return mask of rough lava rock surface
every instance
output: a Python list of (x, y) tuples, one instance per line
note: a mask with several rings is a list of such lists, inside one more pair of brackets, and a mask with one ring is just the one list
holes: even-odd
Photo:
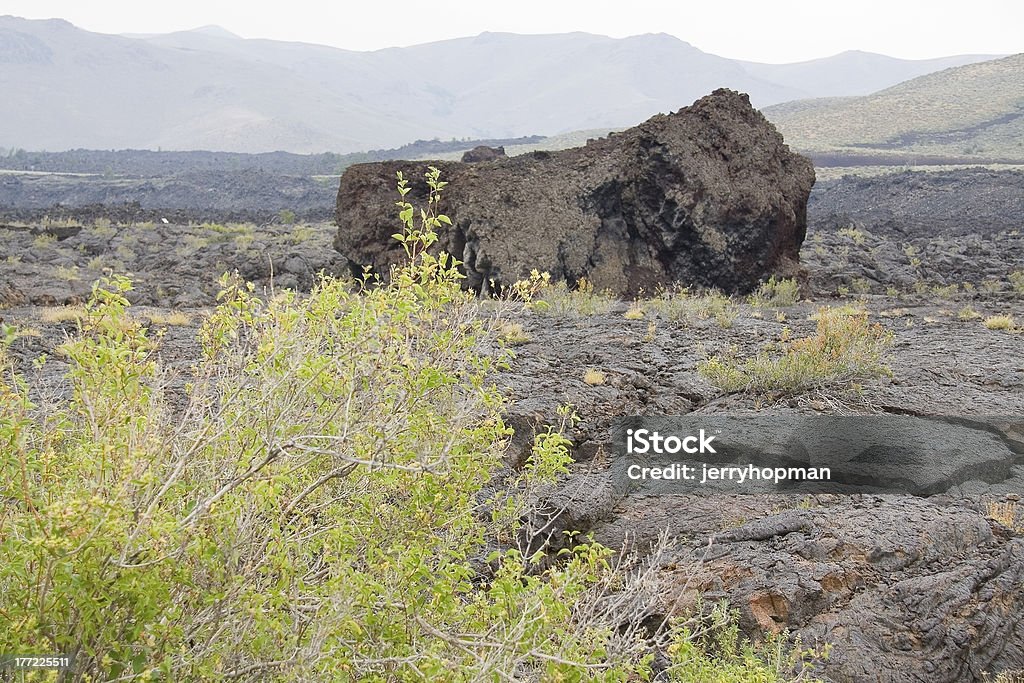
[(339, 230), (334, 244), (358, 274), (366, 264), (383, 274), (405, 254), (395, 239), (395, 177), (398, 170), (413, 181), (409, 201), (422, 206), (427, 190), (421, 178), (429, 164), (440, 168), (447, 186), (442, 207), (455, 224), (442, 238), (441, 246), (464, 262), (468, 286), (475, 288), (508, 285), (536, 268), (572, 285), (585, 277), (596, 287), (627, 295), (673, 283), (714, 287), (730, 292), (747, 292), (770, 273), (793, 274), (806, 230), (806, 207), (815, 175), (810, 161), (790, 151), (779, 132), (749, 103), (748, 96), (722, 88), (673, 114), (656, 116), (638, 126), (577, 148), (556, 152), (541, 152), (479, 164), (448, 162), (385, 162), (350, 166), (341, 178), (336, 215)]
[[(616, 492), (613, 471), (622, 456), (611, 443), (612, 420), (627, 415), (785, 416), (818, 415), (829, 408), (820, 395), (803, 396), (764, 407), (753, 396), (720, 393), (696, 371), (706, 353), (736, 347), (741, 357), (753, 355), (787, 326), (797, 338), (813, 333), (816, 301), (787, 308), (787, 320), (740, 316), (726, 329), (711, 320), (685, 322), (653, 317), (627, 320), (625, 301), (606, 315), (559, 320), (538, 312), (521, 318), (527, 337), (498, 383), (509, 402), (507, 423), (515, 429), (508, 458), (518, 466), (529, 456), (533, 434), (558, 421), (556, 406), (571, 402), (580, 419), (570, 432), (575, 460), (572, 475), (539, 496), (529, 550), (546, 549), (551, 556), (568, 542), (562, 531), (578, 531), (614, 549), (629, 548), (652, 558), (660, 569), (655, 614), (674, 617), (694, 609), (698, 593), (707, 605), (723, 598), (740, 613), (740, 628), (754, 639), (769, 631), (789, 630), (808, 648), (833, 644), (831, 657), (815, 666), (814, 677), (828, 683), (991, 683), (998, 673), (1024, 671), (1024, 544), (1019, 513), (1013, 526), (992, 518), (989, 504), (1017, 506), (1024, 495), (1024, 440), (1020, 398), (1024, 382), (1024, 336), (991, 331), (978, 322), (937, 313), (944, 304), (912, 304), (897, 318), (888, 317), (893, 305), (880, 297), (865, 299), (879, 323), (898, 336), (887, 358), (894, 375), (865, 385), (859, 395), (834, 395), (840, 414), (954, 415), (945, 429), (979, 430), (977, 436), (988, 437), (987, 424), (998, 427), (1012, 465), (995, 479), (952, 482), (948, 490), (928, 496), (856, 494), (698, 494), (638, 495)], [(976, 305), (1021, 316), (1022, 300), (992, 297)], [(648, 554), (665, 530), (676, 540), (658, 557)], [(601, 368), (606, 382), (591, 387), (583, 378), (583, 368)], [(932, 477), (935, 473), (927, 466), (907, 476)], [(1016, 415), (1005, 425), (991, 416)]]
[[(630, 532), (651, 533), (663, 523), (688, 534), (691, 541), (678, 549), (665, 583), (664, 604), (669, 613), (675, 604), (690, 604), (699, 592), (706, 601), (725, 599), (740, 611), (742, 627), (753, 633), (788, 629), (798, 634), (805, 645), (835, 644), (834, 652), (815, 675), (830, 683), (987, 681), (986, 672), (1018, 671), (1024, 661), (1021, 583), (1024, 579), (1024, 540), (956, 499), (891, 496), (821, 496), (804, 500), (809, 509), (783, 509), (763, 517), (757, 503), (737, 497), (692, 497), (671, 501), (633, 501), (624, 507), (622, 517), (646, 515)], [(716, 532), (712, 520), (720, 522), (731, 515), (738, 527)], [(598, 530), (599, 539), (628, 528), (620, 517), (613, 529)], [(744, 513), (756, 518), (745, 522)]]

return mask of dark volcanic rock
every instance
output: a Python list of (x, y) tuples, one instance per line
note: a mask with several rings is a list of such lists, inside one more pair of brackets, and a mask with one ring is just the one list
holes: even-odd
[(976, 168), (951, 171), (906, 172), (870, 177), (849, 176), (817, 183), (808, 205), (808, 236), (801, 254), (801, 262), (810, 274), (810, 289), (820, 293), (834, 293), (843, 287), (861, 292), (883, 293), (891, 287), (905, 291), (942, 287), (1013, 290), (1007, 279), (1010, 274), (1024, 270), (1024, 173)]
[(260, 223), (274, 221), (282, 210), (293, 211), (300, 220), (318, 221), (327, 219), (334, 193), (333, 185), (312, 178), (267, 173), (256, 169), (243, 169), (236, 171), (192, 171), (165, 177), (141, 178), (98, 175), (82, 176), (55, 174), (26, 175), (18, 174), (0, 174), (0, 220), (39, 221), (45, 216), (91, 222), (98, 218), (107, 218), (117, 222), (140, 222), (165, 219), (173, 223), (213, 221), (227, 222), (244, 221)]
[(465, 163), (493, 161), (500, 158), (504, 158), (507, 156), (503, 146), (495, 147), (491, 147), (484, 145), (480, 145), (468, 151), (463, 154), (461, 161)]
[[(738, 347), (740, 357), (751, 357), (787, 326), (797, 338), (813, 333), (816, 302), (789, 307), (787, 321), (741, 315), (726, 329), (709, 320), (675, 321), (651, 313), (639, 320), (624, 320), (625, 302), (606, 315), (565, 321), (536, 312), (521, 319), (528, 337), (498, 383), (509, 402), (507, 423), (515, 428), (509, 460), (522, 463), (528, 455), (534, 432), (558, 421), (556, 408), (569, 399), (580, 419), (569, 433), (576, 459), (572, 473), (554, 491), (542, 491), (531, 526), (544, 531), (528, 547), (546, 547), (552, 554), (566, 543), (564, 531), (593, 532), (596, 541), (616, 549), (633, 548), (644, 554), (666, 529), (678, 541), (660, 557), (660, 613), (670, 617), (689, 613), (699, 592), (707, 605), (723, 598), (740, 612), (740, 626), (751, 639), (785, 629), (800, 636), (805, 647), (833, 646), (831, 657), (816, 669), (813, 676), (828, 683), (990, 682), (1000, 672), (1024, 669), (1024, 548), (1018, 510), (1014, 530), (986, 516), (989, 504), (1018, 505), (1024, 491), (1024, 439), (1019, 428), (983, 416), (1019, 414), (1024, 374), (1024, 335), (996, 334), (976, 321), (938, 314), (939, 305), (913, 305), (898, 318), (876, 317), (898, 336), (887, 358), (894, 376), (863, 387), (864, 406), (847, 410), (921, 416), (960, 415), (935, 434), (938, 440), (952, 428), (976, 430), (987, 439), (988, 424), (1001, 430), (1004, 447), (1016, 452), (1016, 463), (994, 479), (968, 481), (934, 496), (885, 495), (618, 495), (611, 474), (621, 456), (611, 444), (612, 420), (627, 415), (738, 415), (760, 410), (779, 415), (817, 414), (827, 406), (810, 395), (764, 408), (751, 396), (718, 393), (696, 370), (706, 353)], [(985, 313), (1001, 310), (1021, 316), (1021, 299), (975, 299)], [(583, 380), (584, 368), (601, 368), (607, 381), (592, 387)], [(879, 314), (895, 303), (878, 297), (864, 303)], [(937, 474), (925, 466), (919, 473), (927, 478)]]
[[(629, 294), (674, 282), (716, 287), (732, 292), (749, 290), (770, 273), (793, 271), (806, 230), (806, 205), (815, 176), (810, 161), (790, 151), (775, 128), (737, 92), (722, 89), (673, 114), (656, 116), (634, 128), (575, 149), (500, 159), (488, 164), (433, 162), (448, 182), (442, 208), (455, 222), (439, 245), (463, 261), (470, 288), (508, 285), (536, 268), (572, 284), (585, 277), (598, 288)], [(386, 162), (351, 166), (341, 178), (336, 216), (339, 227), (335, 245), (358, 274), (365, 264), (384, 274), (405, 252), (390, 236), (397, 231), (395, 177), (397, 170), (413, 181), (409, 201), (422, 206), (427, 192), (421, 180), (429, 162)]]
[(910, 171), (873, 177), (849, 176), (819, 183), (809, 202), (810, 223), (816, 230), (827, 231), (853, 226), (879, 234), (904, 239), (922, 236), (951, 236), (988, 235), (1004, 231), (1017, 230), (1024, 226), (1024, 173), (1017, 171), (994, 171), (982, 168), (948, 171)]
[(988, 673), (1019, 670), (1024, 664), (1024, 599), (1019, 588), (1024, 578), (1024, 540), (963, 504), (909, 497), (825, 497), (805, 509), (791, 509), (748, 522), (723, 533), (708, 533), (707, 523), (732, 507), (741, 515), (755, 511), (741, 507), (749, 501), (714, 498), (665, 501), (643, 508), (649, 517), (671, 508), (663, 521), (692, 534), (695, 540), (675, 558), (675, 577), (667, 577), (666, 606), (689, 603), (698, 592), (707, 600), (725, 599), (740, 610), (742, 625), (752, 631), (795, 630), (805, 645), (835, 644), (832, 654), (816, 675), (834, 683), (877, 681), (888, 683), (986, 681)]

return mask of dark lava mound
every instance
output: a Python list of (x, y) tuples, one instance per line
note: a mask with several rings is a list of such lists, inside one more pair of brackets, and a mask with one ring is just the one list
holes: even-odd
[(453, 219), (453, 229), (445, 231), (440, 246), (463, 261), (469, 287), (480, 288), (508, 285), (536, 268), (573, 285), (584, 277), (597, 288), (627, 295), (673, 283), (716, 287), (727, 292), (747, 292), (769, 274), (792, 272), (807, 228), (806, 207), (815, 175), (810, 161), (790, 151), (779, 132), (750, 104), (747, 96), (723, 88), (672, 114), (656, 116), (638, 126), (578, 148), (555, 152), (541, 152), (479, 164), (451, 162), (385, 162), (350, 166), (341, 179), (336, 215), (339, 228), (335, 244), (357, 275), (365, 264), (382, 273), (405, 256), (400, 244), (390, 237), (395, 231), (395, 172), (415, 181), (408, 200), (424, 206), (427, 189), (421, 179), (428, 165), (438, 166), (449, 185), (441, 208)]

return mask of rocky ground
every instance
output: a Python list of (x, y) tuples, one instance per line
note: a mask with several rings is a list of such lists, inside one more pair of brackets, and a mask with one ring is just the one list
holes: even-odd
[[(603, 543), (645, 552), (667, 527), (676, 540), (660, 558), (663, 615), (690, 604), (696, 592), (732, 602), (749, 633), (790, 628), (807, 645), (833, 644), (831, 656), (817, 674), (828, 681), (984, 681), (1000, 672), (1024, 670), (1024, 508), (1013, 510), (1024, 491), (1024, 433), (1006, 423), (1000, 437), (1019, 464), (990, 482), (965, 477), (961, 485), (937, 495), (617, 495), (610, 485), (610, 423), (622, 415), (857, 414), (1023, 416), (1024, 405), (1024, 280), (1023, 207), (1022, 175), (899, 180), (893, 186), (851, 179), (820, 185), (811, 198), (811, 228), (800, 255), (807, 272), (800, 303), (777, 307), (735, 301), (727, 316), (671, 318), (650, 307), (627, 318), (630, 302), (614, 301), (602, 313), (517, 311), (524, 335), (510, 369), (497, 378), (509, 401), (508, 421), (518, 431), (509, 457), (523, 460), (534, 429), (557, 421), (556, 407), (570, 403), (581, 418), (572, 435), (577, 463), (566, 483), (545, 493), (540, 506), (556, 528), (591, 532)], [(83, 302), (93, 280), (108, 269), (133, 273), (136, 316), (165, 331), (161, 353), (167, 366), (186, 373), (203, 310), (214, 303), (217, 274), (234, 268), (261, 287), (308, 287), (318, 271), (347, 272), (331, 245), (334, 229), (330, 224), (266, 225), (141, 222), (13, 220), (10, 215), (0, 233), (0, 320), (24, 331), (10, 350), (38, 392), (60, 394), (62, 363), (55, 349), (76, 324), (63, 305)], [(722, 392), (696, 370), (703, 358), (732, 349), (741, 356), (752, 355), (789, 329), (794, 338), (814, 333), (813, 314), (822, 306), (857, 305), (895, 336), (885, 359), (892, 375), (865, 382), (859, 391), (829, 390), (779, 397)], [(961, 179), (942, 201), (914, 203), (915, 182), (923, 193)], [(981, 321), (996, 314), (1015, 317), (1017, 330), (988, 329)], [(586, 370), (600, 370), (604, 380), (585, 382)], [(988, 190), (976, 199), (968, 190), (975, 181)], [(51, 359), (39, 369), (31, 362), (45, 352)], [(993, 513), (1000, 503), (1011, 515)]]
[(242, 277), (261, 286), (308, 289), (319, 271), (340, 275), (349, 271), (331, 245), (334, 228), (326, 223), (258, 226), (251, 223), (204, 223), (183, 225), (149, 222), (118, 226), (104, 219), (86, 226), (63, 224), (0, 225), (0, 307), (27, 304), (46, 306), (82, 303), (88, 296), (93, 282), (107, 271), (130, 275), (136, 287), (131, 295), (132, 303), (174, 308), (195, 308), (211, 305), (216, 300), (218, 274), (237, 270)]
[[(740, 605), (744, 626), (751, 630), (792, 628), (807, 644), (833, 642), (836, 647), (824, 672), (833, 681), (983, 681), (981, 673), (1024, 666), (1021, 582), (1024, 577), (1024, 545), (1019, 532), (987, 517), (988, 505), (1018, 500), (1024, 489), (1024, 467), (1017, 466), (1009, 478), (993, 484), (972, 480), (946, 494), (927, 498), (877, 495), (675, 496), (617, 497), (608, 478), (609, 430), (613, 417), (631, 415), (780, 413), (1019, 415), (1024, 405), (1024, 336), (985, 329), (978, 321), (961, 320), (955, 309), (968, 303), (869, 296), (864, 299), (872, 317), (896, 335), (888, 360), (893, 377), (867, 384), (861, 393), (819, 392), (768, 402), (743, 394), (724, 394), (701, 377), (696, 366), (706, 355), (734, 345), (750, 356), (788, 325), (798, 337), (814, 332), (808, 316), (824, 300), (786, 308), (784, 323), (756, 308), (743, 306), (729, 329), (711, 320), (688, 324), (671, 323), (656, 316), (627, 321), (624, 305), (604, 316), (552, 321), (534, 316), (523, 326), (529, 336), (505, 382), (513, 403), (512, 423), (523, 432), (555, 420), (554, 406), (571, 402), (582, 418), (575, 434), (578, 474), (545, 501), (557, 528), (593, 530), (598, 540), (614, 547), (648, 548), (667, 526), (680, 540), (663, 564), (670, 586), (663, 599), (667, 612), (678, 599), (686, 605), (696, 591)], [(1024, 314), (1022, 301), (993, 296), (969, 302), (977, 311)], [(588, 367), (603, 371), (606, 381), (590, 387), (582, 375)], [(1020, 464), (1024, 452), (1020, 433), (1016, 447)]]

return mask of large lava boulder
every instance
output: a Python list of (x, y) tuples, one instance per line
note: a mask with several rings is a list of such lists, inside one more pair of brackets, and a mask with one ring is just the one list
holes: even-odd
[(806, 206), (815, 177), (811, 161), (790, 151), (779, 132), (751, 105), (746, 95), (722, 88), (675, 113), (655, 116), (638, 126), (574, 149), (529, 154), (480, 164), (451, 162), (388, 162), (352, 165), (341, 178), (336, 215), (339, 228), (334, 244), (358, 274), (366, 264), (382, 274), (405, 255), (401, 245), (390, 237), (397, 230), (395, 177), (398, 170), (414, 181), (408, 200), (424, 206), (427, 190), (422, 178), (429, 164), (440, 168), (447, 186), (441, 208), (454, 221), (439, 245), (463, 261), (468, 287), (483, 288), (506, 286), (537, 268), (573, 285), (584, 277), (596, 287), (627, 295), (673, 283), (716, 287), (728, 292), (748, 292), (770, 273), (793, 273), (806, 229)]
[(479, 145), (470, 150), (466, 151), (462, 156), (461, 161), (464, 162), (473, 162), (471, 163), (493, 161), (500, 158), (504, 158), (507, 156), (503, 146), (493, 147), (483, 145)]

